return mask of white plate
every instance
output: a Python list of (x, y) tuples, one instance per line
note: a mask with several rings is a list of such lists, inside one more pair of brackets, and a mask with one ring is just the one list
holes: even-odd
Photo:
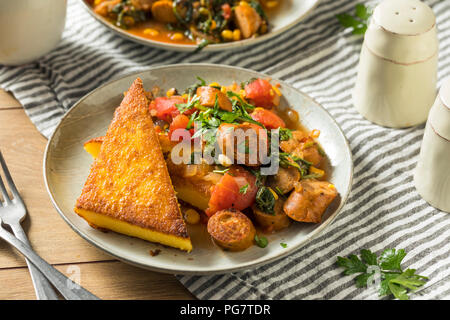
[[(235, 49), (251, 45), (268, 40), (293, 27), (306, 17), (318, 4), (320, 0), (282, 0), (280, 7), (275, 13), (269, 16), (271, 28), (269, 32), (259, 37), (239, 41), (209, 45), (201, 51), (221, 51), (229, 49)], [(148, 46), (177, 51), (186, 51), (190, 52), (196, 49), (198, 45), (192, 45), (174, 44), (152, 40), (134, 35), (114, 25), (109, 21), (103, 17), (95, 13), (92, 8), (84, 0), (80, 0), (87, 11), (98, 21), (117, 34), (125, 38)]]
[[(149, 89), (156, 85), (165, 90), (174, 87), (182, 89), (196, 82), (196, 76), (200, 76), (208, 82), (216, 81), (222, 84), (230, 84), (234, 81), (240, 83), (254, 77), (268, 77), (267, 75), (235, 67), (205, 64), (191, 64), (156, 67), (143, 72), (135, 73), (101, 86), (78, 101), (63, 118), (48, 143), (44, 157), (44, 177), (49, 194), (54, 205), (65, 221), (80, 235), (92, 244), (120, 260), (145, 268), (162, 272), (181, 274), (205, 274), (224, 273), (254, 267), (285, 256), (304, 245), (331, 223), (340, 211), (350, 192), (353, 169), (351, 153), (345, 137), (338, 125), (326, 110), (305, 94), (280, 81), (282, 94), (281, 104), (295, 109), (299, 114), (303, 125), (310, 129), (319, 129), (321, 133), (319, 140), (328, 156), (330, 167), (329, 181), (336, 186), (339, 196), (328, 209), (321, 224), (293, 223), (289, 228), (267, 236), (270, 244), (264, 249), (254, 246), (242, 252), (226, 252), (214, 246), (207, 233), (204, 225), (188, 226), (194, 248), (192, 252), (188, 253), (112, 232), (105, 233), (92, 228), (72, 210), (81, 191), (93, 160), (83, 149), (83, 143), (92, 138), (104, 135), (113, 115), (114, 110), (121, 102), (124, 93), (138, 76), (143, 80), (145, 88)], [(150, 255), (149, 250), (162, 249), (160, 254), (154, 257)], [(287, 248), (281, 247), (280, 242), (287, 243)]]

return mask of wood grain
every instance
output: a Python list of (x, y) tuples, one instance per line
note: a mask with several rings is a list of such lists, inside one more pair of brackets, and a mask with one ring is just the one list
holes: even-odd
[[(157, 273), (148, 271), (131, 266), (118, 261), (111, 262), (101, 262), (77, 264), (68, 264), (56, 266), (58, 270), (75, 280), (74, 276), (75, 272), (79, 272), (80, 276), (80, 285), (93, 293), (102, 299), (194, 299), (194, 297), (171, 275)], [(24, 299), (29, 300), (35, 299), (34, 291), (30, 277), (26, 268), (17, 268), (13, 269), (0, 269), (0, 300)]]
[(20, 108), (21, 108), (21, 104), (10, 94), (0, 89), (0, 109)]
[[(22, 109), (0, 110), (0, 147), (16, 185), (28, 209), (28, 215), (23, 225), (36, 252), (50, 263), (55, 264), (109, 260), (113, 259), (92, 246), (80, 237), (65, 223), (52, 206), (44, 185), (42, 170), (43, 154), (46, 144), (46, 140), (36, 129), (27, 117)], [(25, 266), (25, 261), (8, 245), (4, 242), (0, 242), (0, 268)]]
[[(70, 271), (69, 266), (81, 269), (81, 285), (103, 299), (190, 299), (194, 298), (176, 279), (173, 275), (162, 274), (137, 268), (115, 260), (92, 246), (76, 234), (62, 219), (53, 207), (45, 189), (42, 170), (43, 155), (47, 140), (41, 135), (30, 121), (20, 105), (12, 96), (0, 89), (0, 148), (7, 163), (17, 187), (26, 204), (29, 213), (23, 225), (36, 252), (51, 264), (58, 264), (57, 268), (64, 273)], [(33, 287), (25, 262), (21, 255), (0, 239), (0, 299), (35, 299)]]

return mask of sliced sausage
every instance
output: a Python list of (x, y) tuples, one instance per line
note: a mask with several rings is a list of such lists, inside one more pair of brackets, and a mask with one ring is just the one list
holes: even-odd
[(323, 159), (323, 157), (320, 153), (317, 145), (312, 138), (302, 131), (296, 130), (298, 131), (292, 131), (292, 138), (286, 141), (280, 141), (280, 148), (282, 151), (290, 153), (312, 163), (315, 167), (320, 166)]
[(221, 124), (217, 132), (217, 142), (223, 154), (231, 159), (235, 159), (237, 164), (244, 164), (248, 166), (260, 166), (263, 159), (262, 155), (268, 153), (268, 139), (267, 130), (255, 124), (251, 124), (246, 122), (238, 125), (226, 123)]
[(272, 176), (269, 176), (268, 181), (269, 186), (274, 190), (280, 191), (285, 194), (291, 191), (294, 187), (295, 182), (299, 181), (301, 177), (300, 173), (298, 169), (294, 167), (290, 167), (286, 168), (280, 167), (277, 174)]
[(254, 35), (259, 29), (261, 25), (262, 21), (261, 17), (256, 11), (256, 10), (247, 4), (245, 5), (240, 5), (236, 6), (234, 11), (235, 15), (236, 23), (241, 31), (244, 38), (248, 38)]
[(309, 179), (305, 180), (302, 180), (286, 201), (283, 207), (286, 214), (295, 221), (304, 222), (320, 223), (322, 219), (322, 215), (337, 195), (337, 191), (335, 187), (328, 182)]
[(216, 244), (225, 249), (232, 251), (241, 251), (246, 249), (252, 245), (253, 243), (256, 232), (251, 220), (245, 215), (239, 211), (232, 209), (226, 209), (218, 212), (211, 217), (208, 222), (207, 229)]
[(275, 203), (274, 214), (268, 214), (258, 209), (257, 205), (253, 205), (252, 208), (256, 222), (267, 232), (277, 231), (285, 228), (290, 225), (291, 221), (288, 217), (283, 210), (284, 200), (278, 199)]
[(164, 0), (160, 0), (153, 3), (151, 9), (152, 14), (155, 19), (160, 22), (165, 23), (176, 23), (177, 19), (174, 13), (173, 8), (173, 3), (172, 1)]
[(232, 111), (232, 104), (228, 97), (222, 92), (216, 88), (208, 86), (203, 86), (198, 88), (197, 87), (196, 95), (200, 97), (200, 101), (199, 101), (202, 106), (211, 107), (211, 108), (215, 106), (216, 97), (217, 97), (218, 105), (220, 109), (227, 111)]

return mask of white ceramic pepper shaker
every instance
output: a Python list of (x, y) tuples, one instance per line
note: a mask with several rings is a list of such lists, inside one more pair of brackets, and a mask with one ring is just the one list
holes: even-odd
[(353, 96), (355, 107), (364, 117), (370, 121), (383, 126), (398, 128), (412, 126), (425, 122), (436, 95), (437, 68), (438, 56), (438, 45), (435, 15), (429, 6), (418, 0), (384, 0), (375, 8), (368, 28), (366, 32), (359, 62), (357, 79)]
[(450, 78), (447, 78), (442, 85), (438, 95), (434, 104), (430, 111), (425, 129), (424, 137), (422, 143), (418, 164), (415, 171), (414, 178), (416, 187), (421, 196), (431, 205), (443, 211), (450, 212)]

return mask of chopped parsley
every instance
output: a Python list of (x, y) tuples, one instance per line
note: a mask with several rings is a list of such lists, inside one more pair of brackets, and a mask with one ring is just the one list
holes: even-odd
[(242, 194), (246, 194), (248, 190), (249, 186), (248, 182), (247, 184), (243, 186), (239, 189), (239, 193)]
[(355, 6), (355, 10), (353, 14), (346, 13), (338, 14), (336, 17), (341, 25), (346, 28), (352, 28), (352, 33), (356, 35), (362, 35), (366, 32), (368, 25), (369, 18), (372, 14), (372, 10), (368, 7), (361, 3), (360, 3)]
[(261, 211), (265, 213), (274, 215), (275, 213), (274, 209), (276, 200), (275, 197), (268, 187), (262, 186), (261, 186), (258, 191), (256, 195), (256, 200), (255, 198), (256, 205)]
[(257, 235), (256, 234), (254, 239), (256, 243), (260, 248), (264, 248), (267, 247), (268, 243), (268, 242), (267, 238), (263, 236), (260, 237)]
[(376, 269), (380, 274), (381, 280), (379, 288), (377, 288), (379, 296), (391, 295), (401, 300), (409, 300), (408, 291), (414, 291), (425, 284), (428, 277), (417, 275), (415, 269), (408, 269), (404, 271), (401, 267), (401, 263), (406, 255), (405, 249), (387, 249), (383, 251), (379, 257), (374, 253), (369, 250), (363, 249), (360, 253), (361, 259), (357, 256), (353, 254), (346, 258), (337, 256), (337, 265), (345, 269), (343, 275), (359, 274), (355, 279), (355, 285), (359, 288), (367, 287), (376, 275)]

